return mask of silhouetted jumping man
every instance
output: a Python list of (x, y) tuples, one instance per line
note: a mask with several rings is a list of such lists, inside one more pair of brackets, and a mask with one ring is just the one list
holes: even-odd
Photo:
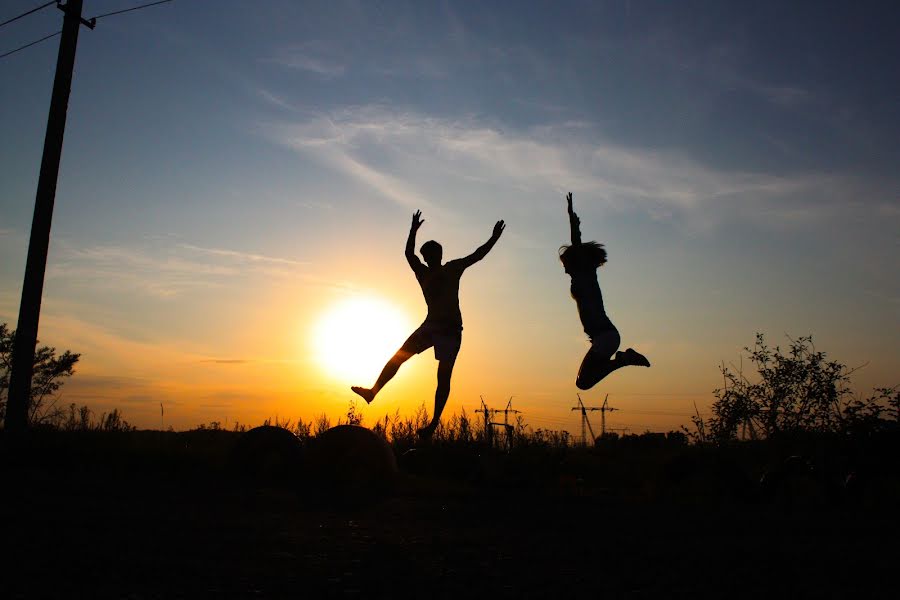
[(560, 259), (571, 280), (570, 292), (577, 305), (579, 315), (585, 332), (590, 337), (591, 345), (580, 366), (575, 385), (582, 390), (588, 390), (613, 371), (624, 366), (650, 366), (649, 361), (641, 354), (630, 348), (623, 352), (618, 351), (621, 339), (618, 331), (606, 314), (596, 270), (607, 262), (607, 254), (602, 244), (595, 241), (581, 242), (580, 220), (573, 209), (572, 193), (566, 196), (571, 234), (571, 244), (560, 247)]
[(416, 233), (423, 223), (420, 211), (416, 211), (413, 216), (405, 251), (405, 256), (421, 287), (428, 309), (426, 319), (386, 364), (372, 388), (353, 386), (352, 390), (370, 403), (378, 393), (397, 372), (400, 366), (415, 354), (422, 352), (433, 346), (438, 364), (434, 414), (430, 424), (418, 431), (420, 438), (430, 438), (439, 423), (442, 412), (449, 396), (452, 371), (461, 346), (462, 320), (459, 304), (459, 281), (465, 269), (484, 258), (499, 239), (505, 227), (503, 219), (497, 222), (488, 241), (468, 256), (442, 264), (442, 246), (433, 240), (424, 243), (420, 250), (427, 266), (423, 265), (415, 254)]

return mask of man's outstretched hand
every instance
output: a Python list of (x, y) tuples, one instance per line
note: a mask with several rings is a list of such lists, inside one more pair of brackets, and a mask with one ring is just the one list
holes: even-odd
[(421, 218), (421, 211), (417, 210), (414, 214), (412, 218), (411, 229), (414, 232), (418, 230), (425, 221)]
[(503, 220), (498, 220), (493, 229), (492, 238), (498, 239), (504, 230), (505, 228), (505, 224)]

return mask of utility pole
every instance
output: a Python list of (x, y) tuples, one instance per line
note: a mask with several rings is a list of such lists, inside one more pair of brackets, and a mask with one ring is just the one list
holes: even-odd
[(70, 0), (64, 5), (57, 5), (64, 13), (64, 17), (37, 190), (17, 327), (14, 344), (5, 421), (6, 430), (21, 432), (27, 428), (35, 349), (36, 345), (53, 210), (73, 71), (79, 31), (82, 23), (93, 30), (96, 20), (86, 21), (81, 17), (83, 0)]

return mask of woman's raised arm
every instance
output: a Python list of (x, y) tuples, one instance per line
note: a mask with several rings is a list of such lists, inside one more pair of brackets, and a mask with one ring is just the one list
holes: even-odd
[(577, 245), (581, 244), (580, 220), (573, 208), (573, 197), (571, 192), (566, 195), (567, 203), (567, 209), (569, 217), (571, 236), (571, 241), (572, 245)]

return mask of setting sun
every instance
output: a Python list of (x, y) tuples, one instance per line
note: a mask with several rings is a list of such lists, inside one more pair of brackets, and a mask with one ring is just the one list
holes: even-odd
[(355, 297), (343, 301), (333, 306), (319, 319), (312, 341), (315, 354), (319, 363), (330, 375), (347, 383), (371, 383), (377, 376), (384, 364), (400, 346), (413, 329), (411, 321), (404, 313), (383, 300), (372, 297)]

